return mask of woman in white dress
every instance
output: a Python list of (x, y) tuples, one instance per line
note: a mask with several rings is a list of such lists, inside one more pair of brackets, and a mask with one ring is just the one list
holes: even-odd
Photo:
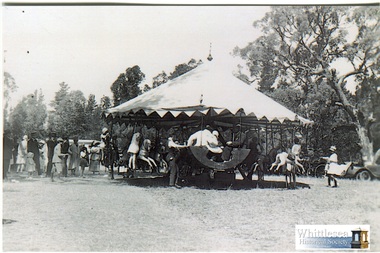
[(22, 172), (24, 172), (23, 171), (25, 167), (26, 162), (27, 148), (28, 136), (26, 135), (24, 135), (23, 138), (18, 147), (18, 153), (16, 162), (17, 168), (17, 173)]
[(139, 151), (139, 143), (141, 138), (141, 134), (138, 132), (137, 132), (133, 134), (132, 139), (127, 152), (130, 156), (128, 166), (130, 169), (135, 170), (136, 168), (136, 158)]

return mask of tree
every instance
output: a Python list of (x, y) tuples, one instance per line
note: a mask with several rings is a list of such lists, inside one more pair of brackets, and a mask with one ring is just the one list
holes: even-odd
[(165, 72), (163, 70), (161, 73), (154, 77), (153, 78), (153, 83), (152, 87), (155, 88), (159, 86), (164, 83), (166, 83), (169, 79), (169, 78)]
[(44, 103), (44, 97), (41, 90), (38, 93), (37, 89), (34, 93), (22, 98), (21, 102), (17, 104), (13, 111), (11, 112), (10, 117), (10, 123), (14, 136), (20, 136), (34, 132), (32, 131), (40, 132), (44, 131), (44, 125), (47, 115), (47, 109)]
[(82, 135), (85, 131), (86, 123), (86, 119), (84, 111), (86, 101), (82, 92), (77, 90), (68, 92), (66, 96), (56, 96), (56, 100), (52, 102), (56, 105), (55, 110), (50, 114), (49, 121), (49, 129), (58, 133), (61, 137), (66, 136), (71, 137), (75, 135)]
[(60, 88), (60, 90), (59, 91), (55, 93), (55, 96), (53, 101), (51, 101), (50, 105), (55, 109), (57, 109), (59, 106), (60, 102), (68, 96), (69, 90), (70, 89), (68, 84), (64, 82), (63, 82), (59, 84)]
[(103, 111), (104, 111), (111, 107), (112, 106), (111, 101), (111, 99), (107, 96), (103, 96), (101, 99), (101, 107)]
[(180, 64), (176, 66), (174, 71), (170, 74), (169, 78), (170, 80), (182, 75), (195, 68), (199, 65), (196, 61), (195, 59), (191, 59), (187, 64), (185, 63)]
[(144, 80), (145, 74), (141, 71), (139, 66), (136, 65), (131, 68), (126, 69), (125, 73), (121, 73), (115, 81), (111, 86), (111, 91), (113, 92), (114, 100), (114, 105), (116, 106), (133, 98), (141, 94), (141, 90), (138, 85)]
[(144, 93), (152, 89), (148, 84), (145, 84), (142, 92)]
[(10, 126), (6, 126), (8, 123), (7, 119), (8, 117), (8, 110), (10, 98), (10, 94), (13, 92), (18, 88), (13, 77), (7, 72), (4, 72), (3, 81), (3, 106), (3, 115), (4, 125), (4, 129)]
[[(247, 61), (251, 74), (263, 84), (269, 80), (269, 84), (273, 82), (274, 86), (281, 82), (287, 83), (292, 87), (297, 86), (301, 87), (307, 98), (311, 88), (324, 84), (328, 86), (337, 98), (331, 106), (337, 107), (345, 113), (347, 120), (355, 125), (359, 137), (363, 155), (368, 161), (372, 161), (373, 155), (373, 140), (370, 139), (369, 126), (373, 120), (371, 116), (372, 108), (367, 106), (374, 101), (369, 101), (363, 106), (356, 102), (347, 90), (346, 85), (349, 78), (354, 79), (356, 86), (361, 87), (366, 83), (371, 86), (375, 84), (371, 81), (378, 75), (379, 67), (379, 10), (377, 6), (352, 7), (340, 6), (300, 6), (284, 7), (276, 6), (260, 20), (253, 24), (264, 32), (262, 36), (242, 49), (234, 51)], [(343, 63), (350, 64), (352, 68), (338, 69)], [(359, 94), (354, 94), (358, 101), (363, 101)], [(299, 105), (306, 106), (306, 99)], [(349, 36), (354, 34), (355, 38), (350, 40)], [(355, 28), (357, 32), (347, 32)]]
[[(85, 130), (83, 134), (84, 138), (95, 139), (99, 139), (102, 127), (106, 124), (101, 123), (101, 124), (98, 122), (102, 122), (101, 119), (102, 107), (97, 104), (95, 97), (95, 95), (91, 94), (90, 94), (85, 107), (85, 126), (84, 128)], [(110, 99), (107, 97), (103, 97), (105, 103), (106, 101), (107, 103), (107, 98)]]

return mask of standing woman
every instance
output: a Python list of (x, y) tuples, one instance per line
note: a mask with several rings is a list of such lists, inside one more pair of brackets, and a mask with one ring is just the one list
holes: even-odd
[(94, 173), (100, 171), (100, 162), (102, 155), (102, 151), (100, 147), (99, 148), (100, 142), (95, 142), (95, 141), (91, 144), (90, 149), (90, 159), (89, 170)]
[(24, 134), (23, 138), (19, 144), (18, 148), (17, 161), (16, 159), (17, 169), (16, 173), (23, 172), (24, 168), (25, 168), (27, 151), (28, 136)]
[(75, 176), (77, 170), (79, 166), (79, 154), (80, 152), (78, 142), (78, 138), (76, 135), (73, 139), (73, 144), (70, 145), (69, 150), (70, 157), (69, 170), (71, 171), (71, 175)]
[(40, 167), (41, 173), (45, 173), (46, 176), (47, 168), (47, 149), (45, 141), (41, 140), (39, 142), (40, 161)]
[(61, 149), (63, 141), (63, 139), (59, 137), (57, 140), (57, 144), (55, 145), (53, 154), (52, 159), (51, 179), (52, 182), (54, 182), (54, 173), (56, 173), (58, 174), (58, 178), (60, 179), (62, 172), (63, 164), (62, 166), (63, 157), (61, 153)]

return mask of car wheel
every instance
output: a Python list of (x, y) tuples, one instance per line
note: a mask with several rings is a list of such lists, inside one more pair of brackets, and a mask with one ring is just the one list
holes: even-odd
[(359, 172), (356, 175), (356, 179), (359, 180), (365, 181), (369, 181), (373, 178), (372, 177), (369, 171), (367, 170), (363, 170)]
[(325, 164), (320, 164), (322, 165), (318, 165), (315, 170), (315, 177), (320, 178), (324, 177), (325, 175)]

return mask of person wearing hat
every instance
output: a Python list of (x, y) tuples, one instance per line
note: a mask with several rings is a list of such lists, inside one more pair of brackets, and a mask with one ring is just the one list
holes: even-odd
[(335, 146), (331, 146), (329, 150), (330, 152), (330, 156), (328, 157), (323, 157), (323, 159), (327, 161), (325, 169), (326, 173), (326, 174), (328, 177), (328, 186), (331, 186), (331, 181), (335, 182), (333, 187), (338, 187), (337, 180), (334, 175), (335, 174), (329, 173), (331, 167), (337, 166), (338, 164), (338, 157), (336, 153), (336, 148)]
[(63, 139), (59, 137), (58, 139), (57, 137), (57, 143), (54, 149), (52, 160), (51, 179), (52, 182), (54, 182), (54, 173), (56, 173), (58, 174), (58, 178), (60, 179), (62, 172), (62, 164), (63, 160), (62, 158), (64, 157), (61, 152), (62, 142), (63, 144)]

